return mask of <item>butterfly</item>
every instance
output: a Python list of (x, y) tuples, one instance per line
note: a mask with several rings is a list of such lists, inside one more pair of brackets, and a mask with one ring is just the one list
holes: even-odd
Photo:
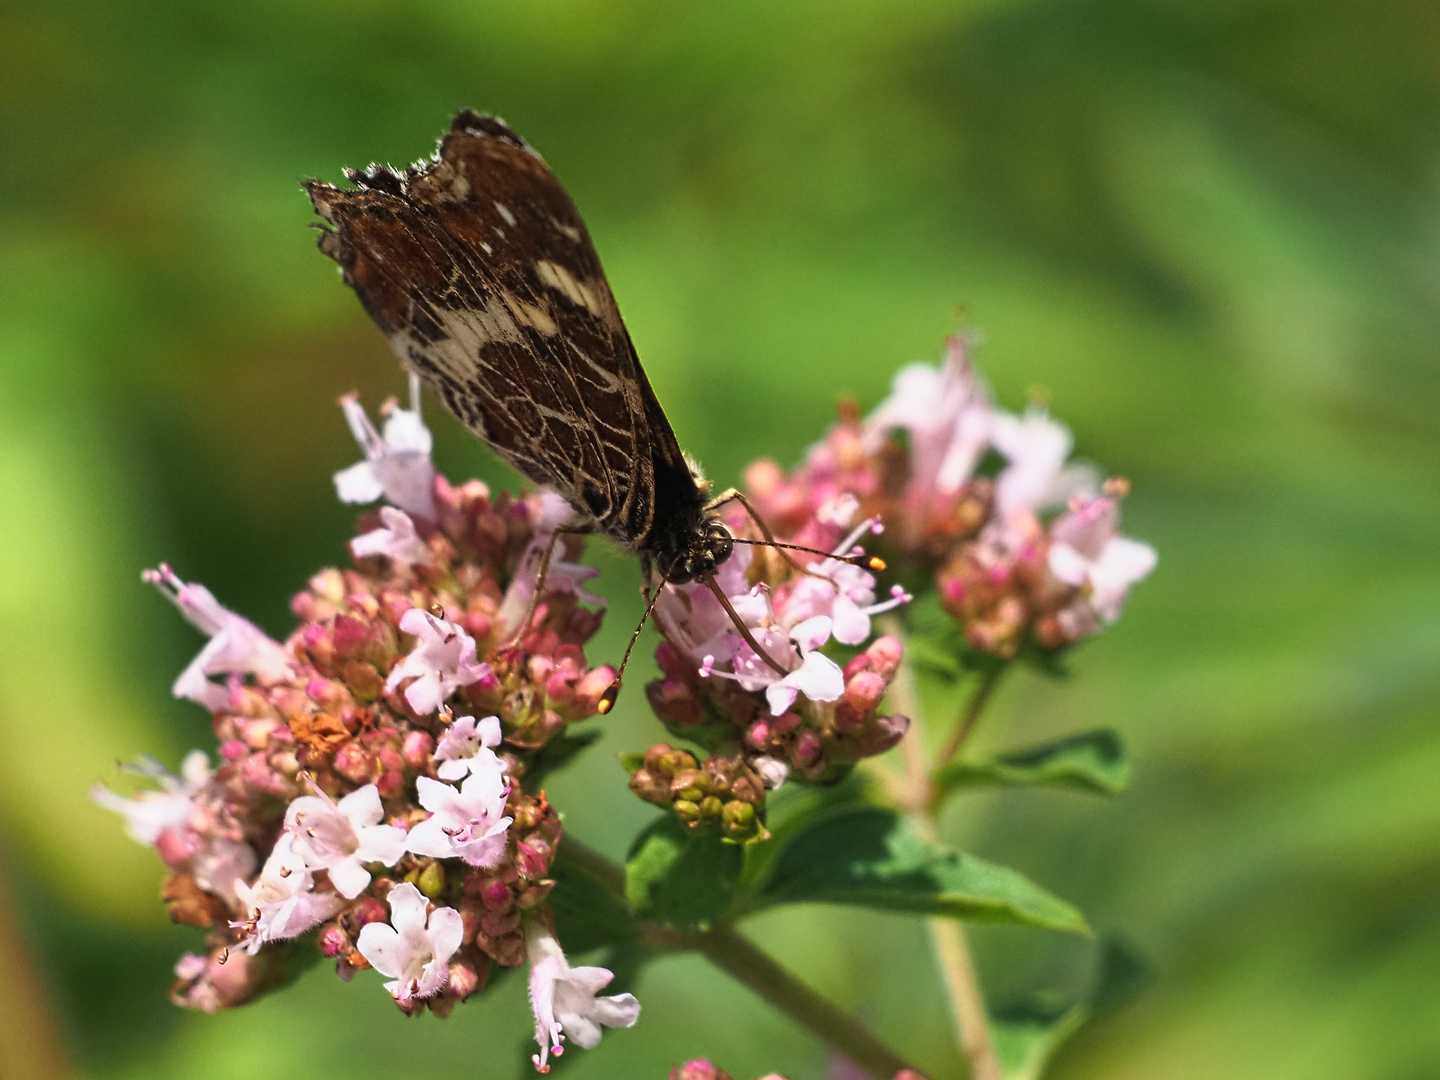
[[(383, 164), (345, 172), (353, 190), (310, 179), (303, 185), (323, 223), (318, 247), (341, 267), (344, 279), (400, 357), (468, 428), (524, 476), (563, 495), (577, 515), (571, 532), (600, 533), (640, 555), (647, 590), (654, 574), (670, 585), (701, 581), (718, 597), (747, 641), (778, 672), (785, 673), (753, 639), (714, 580), (714, 572), (741, 542), (717, 516), (721, 505), (742, 502), (772, 545), (783, 549), (738, 490), (711, 497), (709, 483), (683, 451), (639, 361), (584, 223), (566, 191), (540, 156), (500, 119), (463, 110), (455, 116), (434, 157), (399, 171)], [(624, 663), (600, 711), (613, 705)], [(539, 566), (543, 579), (557, 533)], [(872, 558), (861, 565), (884, 568)]]

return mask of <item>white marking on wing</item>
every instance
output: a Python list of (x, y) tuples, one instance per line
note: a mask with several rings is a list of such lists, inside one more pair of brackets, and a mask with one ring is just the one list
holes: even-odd
[(508, 225), (515, 226), (517, 220), (511, 211), (502, 203), (496, 201), (494, 204), (498, 212)]
[(563, 265), (547, 260), (539, 260), (534, 264), (537, 274), (545, 285), (560, 292), (575, 305), (584, 307), (598, 317), (604, 317), (605, 311), (598, 292), (591, 284), (577, 280)]

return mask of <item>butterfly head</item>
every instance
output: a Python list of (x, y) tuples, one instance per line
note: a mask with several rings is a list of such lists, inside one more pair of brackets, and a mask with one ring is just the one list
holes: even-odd
[(716, 518), (705, 518), (684, 538), (668, 566), (662, 565), (664, 577), (671, 584), (684, 584), (713, 573), (733, 553), (734, 541), (729, 529)]

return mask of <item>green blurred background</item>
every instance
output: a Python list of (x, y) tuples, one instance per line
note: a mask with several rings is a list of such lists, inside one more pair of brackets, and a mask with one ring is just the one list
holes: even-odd
[[(342, 986), (323, 966), (286, 992), (225, 1016), (183, 1015), (164, 1001), (173, 960), (197, 935), (165, 922), (158, 862), (85, 798), (87, 786), (142, 749), (169, 761), (210, 741), (205, 714), (167, 691), (201, 641), (137, 575), (163, 558), (280, 637), (289, 630), (288, 597), (316, 567), (341, 559), (353, 512), (336, 504), (329, 475), (357, 457), (333, 400), (354, 387), (372, 404), (402, 386), (394, 358), (314, 244), (300, 178), (424, 156), (459, 105), (501, 113), (545, 154), (585, 214), (645, 363), (683, 441), (725, 483), (758, 455), (793, 463), (847, 391), (873, 405), (900, 363), (935, 357), (962, 304), (988, 340), (978, 360), (1007, 406), (1042, 385), (1085, 455), (1134, 480), (1126, 525), (1162, 553), (1120, 625), (1078, 653), (1069, 684), (1027, 675), (1006, 683), (978, 741), (1001, 748), (1102, 724), (1122, 729), (1137, 765), (1132, 793), (1109, 804), (1059, 792), (969, 796), (945, 822), (952, 840), (1029, 872), (1146, 954), (1154, 973), (1145, 993), (1099, 1018), (1059, 1054), (1055, 1078), (1410, 1080), (1440, 1076), (1440, 444), (1435, 415), (1440, 387), (1440, 9), (1404, 0), (1092, 0), (686, 4), (660, 0), (487, 2), (10, 2), (0, 8), (0, 850), (0, 1075), (31, 1077), (516, 1077), (528, 1022), (518, 979), (445, 1021), (402, 1019), (371, 975)], [(939, 1076), (957, 1076), (943, 1001), (916, 922), (809, 908), (752, 923), (757, 938)], [(662, 1077), (672, 1061), (707, 1053), (743, 1079), (771, 1069), (819, 1080), (826, 1061), (811, 1040), (701, 962), (675, 958), (646, 973), (642, 1024), (574, 1062), (574, 1077)], [(605, 724), (607, 739), (552, 790), (574, 834), (616, 855), (652, 811), (627, 793), (613, 754), (660, 737), (637, 692)], [(996, 929), (975, 935), (993, 997), (1079, 984), (1091, 951), (1043, 932)], [(614, 659), (636, 613), (634, 566), (593, 544), (615, 607), (592, 656)], [(485, 450), (432, 408), (442, 470), (507, 482)]]

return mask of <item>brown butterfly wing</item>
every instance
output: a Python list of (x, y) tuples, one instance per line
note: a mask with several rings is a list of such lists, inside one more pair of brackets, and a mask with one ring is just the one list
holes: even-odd
[(457, 115), (433, 159), (397, 173), (384, 166), (347, 174), (357, 190), (344, 190), (313, 180), (304, 185), (317, 211), (331, 227), (319, 241), (397, 352), (475, 434), (532, 481), (552, 486), (601, 530), (628, 544), (644, 544), (655, 519), (657, 473), (663, 490), (688, 477), (682, 452), (642, 370), (583, 222), (564, 189), (543, 161), (502, 122), (467, 111)]

